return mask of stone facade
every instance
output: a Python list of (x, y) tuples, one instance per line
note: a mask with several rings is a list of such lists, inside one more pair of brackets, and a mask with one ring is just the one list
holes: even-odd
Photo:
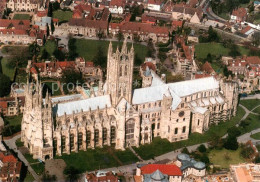
[(45, 5), (46, 0), (9, 0), (7, 3), (7, 8), (9, 8), (13, 11), (26, 11), (31, 12), (36, 10)]
[(98, 90), (89, 98), (84, 98), (80, 94), (51, 98), (48, 94), (44, 100), (42, 97), (40, 82), (36, 81), (36, 89), (33, 91), (30, 87), (29, 81), (25, 90), (25, 109), (22, 124), (22, 129), (21, 138), (25, 145), (30, 151), (34, 158), (38, 158), (44, 160), (51, 158), (55, 155), (69, 154), (81, 150), (88, 150), (88, 148), (102, 147), (103, 145), (113, 146), (117, 149), (123, 150), (130, 145), (138, 147), (141, 144), (150, 143), (154, 137), (159, 136), (173, 142), (187, 139), (190, 132), (196, 132), (203, 133), (211, 125), (227, 119), (236, 114), (237, 98), (237, 88), (235, 83), (226, 83), (217, 80), (212, 77), (181, 82), (165, 84), (153, 71), (151, 85), (149, 86), (132, 91), (132, 83), (134, 60), (134, 47), (128, 50), (125, 41), (120, 52), (118, 48), (114, 53), (111, 42), (108, 50), (107, 75), (107, 79), (104, 85), (100, 84)]

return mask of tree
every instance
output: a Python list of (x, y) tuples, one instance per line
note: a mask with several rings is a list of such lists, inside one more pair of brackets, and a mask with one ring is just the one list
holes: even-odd
[(104, 34), (103, 30), (99, 29), (97, 33), (96, 34), (98, 35), (96, 35), (99, 39), (100, 41), (103, 37), (104, 39)]
[(240, 127), (245, 128), (250, 124), (248, 121), (244, 120), (242, 120), (239, 125)]
[(96, 54), (93, 59), (93, 63), (94, 61), (95, 65), (98, 65), (102, 67), (102, 68), (106, 68), (106, 64), (107, 58), (105, 55), (103, 47), (99, 46)]
[(46, 32), (48, 38), (50, 34), (50, 32), (48, 22), (46, 26)]
[(3, 74), (0, 74), (0, 83), (1, 87), (0, 92), (0, 97), (2, 97), (7, 96), (10, 92), (10, 85), (11, 83), (10, 78)]
[(229, 77), (229, 75), (232, 75), (232, 71), (228, 70), (227, 66), (225, 64), (223, 71), (224, 76)]
[(69, 38), (68, 46), (69, 50), (68, 59), (71, 60), (75, 60), (75, 59), (78, 55), (76, 49), (76, 44), (75, 46), (76, 42), (76, 39), (74, 38)]
[(48, 59), (49, 58), (49, 54), (46, 50), (45, 47), (42, 52), (41, 59)]
[(3, 58), (4, 57), (0, 57), (0, 73), (1, 75), (3, 73), (2, 68), (2, 63), (1, 62)]
[(73, 88), (74, 90), (76, 85), (77, 87), (76, 83), (80, 84), (80, 85), (84, 83), (84, 80), (83, 80), (81, 72), (78, 72), (74, 70), (71, 69), (67, 70), (63, 72), (62, 80), (65, 84), (66, 82), (67, 89), (64, 90), (68, 90), (72, 89), (74, 92)]
[(53, 15), (53, 5), (50, 1), (48, 9), (48, 14), (47, 12), (48, 17), (52, 17)]
[(230, 56), (234, 57), (242, 55), (241, 54), (241, 52), (240, 54), (239, 49), (237, 45), (236, 44), (232, 44), (230, 48), (229, 55)]
[(52, 35), (54, 33), (55, 29), (54, 23), (53, 22), (53, 18), (51, 21), (51, 29)]
[(202, 144), (196, 149), (200, 152), (203, 153), (207, 151), (207, 149), (204, 144)]
[(54, 175), (52, 175), (46, 174), (45, 171), (42, 177), (42, 182), (53, 182), (57, 181), (57, 177)]
[(124, 36), (122, 32), (120, 30), (117, 35), (117, 38), (119, 42), (123, 40)]
[(29, 54), (30, 58), (34, 57), (35, 55), (37, 57), (39, 55), (40, 51), (40, 46), (35, 42), (29, 45)]
[(214, 42), (212, 41), (218, 42), (219, 41), (219, 37), (217, 33), (213, 28), (211, 25), (208, 30), (208, 42)]
[(249, 146), (245, 145), (242, 145), (241, 148), (241, 152), (240, 153), (243, 158), (250, 159), (254, 153), (254, 151), (250, 145)]
[(55, 11), (59, 9), (60, 9), (60, 2), (59, 4), (56, 0), (52, 5), (52, 10)]
[(61, 50), (57, 49), (56, 49), (53, 54), (57, 60), (62, 61), (66, 60), (65, 59), (65, 56), (63, 52)]
[(7, 66), (10, 68), (19, 67), (26, 67), (28, 62), (28, 59), (30, 59), (33, 57), (30, 57), (30, 53), (28, 47), (20, 47), (14, 50), (12, 49), (9, 53), (10, 55), (12, 55), (7, 58), (8, 60)]
[(181, 153), (189, 154), (189, 150), (185, 147), (181, 150)]
[(67, 180), (70, 182), (73, 182), (78, 180), (79, 178), (79, 172), (80, 174), (79, 170), (72, 166), (68, 166), (64, 169), (63, 173), (67, 176)]
[(255, 32), (252, 36), (252, 42), (254, 46), (259, 46), (260, 44), (260, 32)]
[(229, 150), (237, 150), (238, 149), (238, 145), (237, 138), (236, 137), (228, 136), (224, 144), (224, 147)]
[(210, 161), (207, 155), (206, 154), (202, 155), (202, 157), (200, 159), (200, 161), (206, 163), (204, 164), (209, 164), (210, 162)]
[(227, 132), (229, 137), (238, 137), (241, 133), (239, 129), (237, 128), (239, 127), (234, 126), (230, 128), (227, 130)]

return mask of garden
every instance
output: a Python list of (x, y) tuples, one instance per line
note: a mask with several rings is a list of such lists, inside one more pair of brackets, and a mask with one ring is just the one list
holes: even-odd
[(53, 18), (55, 18), (59, 19), (59, 21), (60, 23), (67, 22), (72, 18), (73, 13), (74, 12), (70, 11), (57, 10), (53, 12)]
[(13, 19), (18, 20), (30, 20), (30, 15), (28, 14), (15, 14), (13, 18)]

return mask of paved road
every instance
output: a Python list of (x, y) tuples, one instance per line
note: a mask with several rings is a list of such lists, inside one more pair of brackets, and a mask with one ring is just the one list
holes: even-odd
[(27, 160), (23, 155), (17, 148), (15, 143), (17, 139), (18, 139), (22, 136), (20, 135), (18, 135), (14, 137), (13, 138), (8, 140), (4, 140), (5, 144), (11, 149), (15, 151), (18, 155), (18, 157), (25, 165), (26, 166), (28, 167), (28, 171), (32, 174), (36, 181), (40, 181), (40, 178), (36, 173), (31, 167)]

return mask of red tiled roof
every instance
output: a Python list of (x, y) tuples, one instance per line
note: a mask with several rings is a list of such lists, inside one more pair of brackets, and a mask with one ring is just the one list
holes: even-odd
[(215, 72), (211, 65), (207, 60), (202, 66), (202, 71), (204, 71), (209, 74), (214, 73)]
[(211, 75), (209, 74), (204, 73), (202, 74), (195, 74), (195, 79), (205, 78), (206, 77), (211, 77)]
[(244, 8), (239, 8), (234, 10), (233, 9), (232, 15), (235, 16), (242, 18), (246, 17), (247, 13), (246, 9)]
[(163, 1), (159, 0), (148, 0), (148, 4), (160, 5), (164, 2)]
[(173, 20), (172, 23), (173, 26), (177, 28), (178, 27), (182, 27), (183, 23), (183, 21), (181, 21)]
[(154, 17), (148, 16), (145, 14), (143, 14), (141, 18), (142, 18), (142, 23), (146, 23), (150, 22), (155, 23), (156, 21), (156, 19)]
[(159, 164), (149, 164), (147, 165), (146, 165), (142, 167), (141, 168), (141, 172), (143, 175), (146, 174), (150, 174), (156, 171), (157, 170), (161, 171), (164, 174), (166, 174), (170, 176), (182, 176), (182, 173), (179, 167), (175, 165)]
[(197, 3), (198, 3), (198, 0), (189, 0), (188, 5), (191, 7), (195, 8)]
[(260, 64), (260, 58), (257, 56), (248, 56), (250, 57), (246, 57), (246, 61), (250, 64)]
[(14, 20), (4, 19), (0, 19), (0, 27), (8, 28), (23, 29), (25, 30), (29, 28), (30, 26), (30, 21), (28, 20)]
[(17, 162), (17, 159), (12, 155), (7, 155), (9, 156), (4, 156), (3, 160), (2, 161), (3, 163), (10, 162)]
[(86, 62), (86, 67), (94, 67), (94, 63), (89, 61)]
[(141, 65), (143, 71), (145, 71), (147, 66), (148, 66), (148, 68), (154, 71), (156, 71), (156, 69), (155, 65), (151, 62), (146, 62)]
[(38, 11), (36, 15), (39, 17), (43, 17), (47, 16), (47, 10), (43, 10), (45, 11)]
[(241, 30), (242, 35), (243, 34), (247, 33), (250, 29), (253, 29), (249, 26), (245, 27), (245, 28)]
[(105, 30), (103, 29), (107, 29), (108, 25), (108, 22), (106, 21), (99, 20), (101, 21), (95, 20), (81, 19), (77, 19), (73, 18), (69, 21), (69, 25), (72, 26), (81, 26), (86, 27), (97, 28), (97, 29), (99, 28)]
[(115, 6), (119, 7), (119, 6), (123, 7), (125, 3), (124, 0), (111, 0), (110, 5), (111, 6)]

